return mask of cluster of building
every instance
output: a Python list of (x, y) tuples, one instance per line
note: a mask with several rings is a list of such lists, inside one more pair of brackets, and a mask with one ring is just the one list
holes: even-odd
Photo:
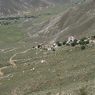
[(54, 50), (58, 47), (56, 43), (54, 43), (51, 45), (47, 44), (49, 45), (46, 45), (42, 43), (40, 44), (39, 44), (35, 47), (33, 48), (38, 49), (40, 49), (50, 51), (56, 51)]
[(69, 46), (73, 46), (73, 47), (77, 45), (84, 46), (88, 45), (89, 44), (95, 44), (95, 36), (88, 37), (84, 37), (80, 39), (77, 39), (77, 38), (73, 36), (69, 36), (67, 40), (62, 42), (58, 41), (53, 43), (54, 44), (48, 45), (46, 45), (42, 43), (37, 45), (37, 46), (33, 48), (38, 49), (40, 49), (50, 51), (55, 51), (57, 47), (64, 45)]

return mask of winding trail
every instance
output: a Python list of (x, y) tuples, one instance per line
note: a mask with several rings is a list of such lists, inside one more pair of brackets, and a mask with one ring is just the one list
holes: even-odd
[(32, 49), (28, 49), (24, 51), (19, 53), (15, 53), (14, 55), (10, 57), (9, 62), (13, 67), (13, 68), (17, 68), (16, 62), (17, 60), (12, 59), (18, 55), (18, 54), (22, 54), (26, 53)]
[(17, 49), (18, 48), (7, 48), (5, 49), (0, 49), (0, 52), (6, 53), (11, 52)]

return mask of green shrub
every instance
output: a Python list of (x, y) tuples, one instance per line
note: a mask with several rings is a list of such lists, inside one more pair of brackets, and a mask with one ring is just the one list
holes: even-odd
[(66, 45), (66, 42), (68, 41), (63, 41), (63, 45)]
[(85, 41), (84, 40), (80, 40), (79, 44), (81, 45), (85, 45)]
[(95, 35), (91, 36), (91, 39), (94, 40), (95, 39)]
[(73, 47), (77, 44), (73, 42), (74, 43), (71, 43), (72, 48)]
[(82, 45), (81, 47), (81, 51), (82, 50), (86, 49), (86, 46)]
[(87, 40), (86, 42), (85, 40), (85, 44), (89, 44), (89, 40)]
[(70, 43), (66, 43), (66, 46), (70, 46)]
[(47, 92), (46, 95), (51, 95), (51, 92)]
[(79, 40), (83, 41), (87, 39), (88, 38), (84, 37)]
[(42, 46), (40, 44), (36, 47), (41, 48)]
[(86, 90), (85, 92), (85, 88), (81, 88), (80, 91), (80, 95), (87, 95)]
[(71, 46), (76, 46), (77, 44), (77, 39), (75, 39), (71, 44)]

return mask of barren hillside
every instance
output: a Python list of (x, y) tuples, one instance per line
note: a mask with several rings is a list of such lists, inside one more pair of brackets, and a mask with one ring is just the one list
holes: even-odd
[(95, 24), (95, 2), (94, 0), (90, 0), (92, 1), (85, 2), (82, 4), (77, 4), (74, 6), (68, 9), (62, 14), (62, 13), (53, 19), (45, 26), (39, 31), (38, 30), (38, 34), (42, 36), (43, 37), (48, 38), (49, 36), (49, 39), (53, 39), (54, 37), (54, 40), (62, 40), (66, 38), (71, 35), (75, 36), (79, 38), (80, 37), (89, 35), (94, 34), (95, 34), (95, 26), (94, 28)]
[(40, 10), (44, 8), (48, 8), (50, 6), (55, 6), (55, 4), (62, 3), (66, 3), (67, 1), (71, 1), (69, 0), (0, 0), (0, 16), (12, 15), (16, 14), (14, 15), (19, 15), (27, 13), (31, 13), (31, 11), (35, 11)]

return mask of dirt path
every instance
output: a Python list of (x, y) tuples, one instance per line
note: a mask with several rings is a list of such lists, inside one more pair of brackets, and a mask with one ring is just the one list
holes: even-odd
[(30, 50), (32, 49), (28, 49), (22, 52), (16, 53), (12, 56), (10, 57), (9, 62), (13, 67), (13, 68), (17, 68), (16, 62), (17, 60), (12, 59), (18, 55), (18, 54), (22, 54), (26, 53)]
[(5, 66), (5, 67), (0, 68), (0, 76), (1, 78), (4, 74), (4, 72), (2, 70), (7, 68), (9, 66)]
[(7, 48), (5, 49), (0, 49), (0, 52), (6, 53), (11, 52), (17, 49), (18, 48)]
[(3, 53), (6, 53), (11, 52), (16, 50), (18, 48), (14, 48), (9, 50), (8, 50)]

